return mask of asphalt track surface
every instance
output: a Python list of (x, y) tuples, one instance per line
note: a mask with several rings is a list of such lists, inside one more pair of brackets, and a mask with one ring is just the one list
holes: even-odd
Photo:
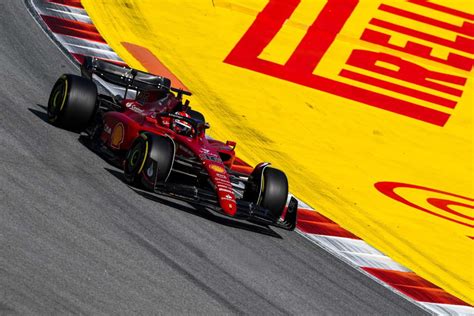
[(54, 45), (31, 17), (22, 0), (1, 0), (0, 5), (0, 289), (0, 314), (102, 313), (115, 314), (220, 314), (224, 313), (271, 314), (423, 314), (422, 310), (332, 256), (297, 234), (275, 229), (269, 230), (219, 217), (170, 200), (157, 201), (152, 197), (137, 193), (122, 182), (121, 173), (81, 144), (76, 134), (53, 127), (45, 121), (45, 108), (50, 88), (61, 73), (77, 73), (77, 69)]

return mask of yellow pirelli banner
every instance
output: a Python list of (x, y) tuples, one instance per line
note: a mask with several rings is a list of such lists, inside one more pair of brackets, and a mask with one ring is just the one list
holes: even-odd
[(319, 211), (420, 275), (462, 299), (474, 304), (473, 157), (473, 86), (474, 20), (472, 0), (412, 0), (406, 1), (348, 0), (81, 0), (100, 32), (117, 53), (131, 66), (157, 73), (171, 75), (175, 85), (184, 86), (194, 92), (190, 105), (203, 112), (211, 125), (211, 136), (220, 139), (238, 141), (238, 155), (250, 163), (269, 161), (287, 173), (293, 193)]

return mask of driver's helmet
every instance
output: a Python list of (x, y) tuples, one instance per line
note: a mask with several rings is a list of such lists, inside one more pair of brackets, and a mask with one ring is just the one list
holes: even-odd
[[(173, 128), (175, 132), (181, 135), (187, 136), (191, 136), (192, 132), (192, 125), (186, 121), (177, 119), (174, 119), (174, 121)], [(178, 111), (180, 112), (175, 112), (175, 114), (188, 118), (192, 117), (187, 113), (183, 111)]]

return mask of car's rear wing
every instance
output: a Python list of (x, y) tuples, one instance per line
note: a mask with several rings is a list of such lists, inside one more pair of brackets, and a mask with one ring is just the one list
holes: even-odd
[(190, 92), (180, 89), (172, 87), (170, 79), (162, 76), (155, 75), (127, 67), (120, 66), (110, 62), (91, 57), (85, 57), (84, 61), (81, 66), (81, 72), (82, 76), (92, 80), (93, 75), (95, 75), (109, 83), (121, 86), (126, 88), (126, 92), (129, 89), (139, 91), (149, 91), (166, 89), (178, 93), (178, 97), (185, 95), (191, 96)]

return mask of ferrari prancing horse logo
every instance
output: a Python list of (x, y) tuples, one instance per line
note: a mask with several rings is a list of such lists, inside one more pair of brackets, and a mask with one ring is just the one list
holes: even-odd
[(226, 170), (222, 167), (218, 165), (212, 164), (210, 167), (210, 169), (218, 173), (224, 173), (225, 171)]
[(114, 148), (119, 149), (120, 145), (123, 143), (124, 137), (124, 127), (122, 123), (120, 122), (114, 126), (111, 135), (111, 147)]

